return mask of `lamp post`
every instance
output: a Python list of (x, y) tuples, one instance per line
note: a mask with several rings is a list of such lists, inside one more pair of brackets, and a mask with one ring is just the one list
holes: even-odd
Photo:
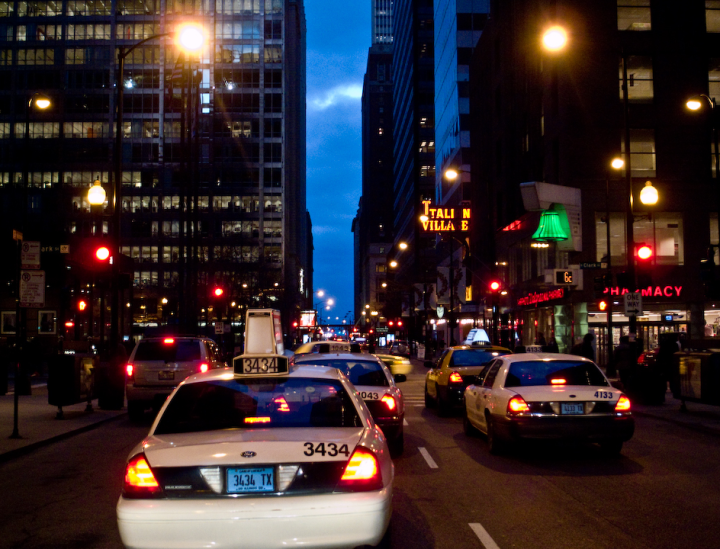
[[(122, 136), (124, 89), (124, 66), (126, 57), (136, 49), (149, 41), (168, 36), (174, 33), (162, 33), (143, 39), (127, 49), (123, 46), (118, 46), (118, 72), (116, 106), (116, 126), (114, 160), (115, 164), (114, 169), (113, 226), (114, 248), (116, 252), (112, 265), (113, 290), (112, 295), (111, 342), (111, 349), (113, 353), (120, 342), (119, 311), (120, 288), (119, 279), (119, 260), (121, 252), (121, 235), (120, 224), (121, 220), (122, 180)], [(200, 50), (205, 42), (205, 35), (201, 27), (191, 23), (180, 26), (176, 33), (176, 44), (182, 49), (188, 52), (195, 52)]]
[(17, 292), (15, 326), (15, 335), (17, 358), (15, 362), (15, 383), (13, 405), (14, 418), (13, 423), (13, 431), (9, 438), (14, 439), (20, 439), (18, 427), (19, 394), (29, 394), (29, 383), (25, 383), (27, 378), (24, 361), (26, 323), (23, 317), (23, 309), (21, 305), (22, 250), (23, 234), (26, 222), (29, 182), (30, 146), (30, 114), (33, 108), (44, 110), (52, 106), (49, 98), (37, 92), (30, 95), (26, 106), (25, 117), (24, 153), (23, 158), (23, 185), (21, 193), (22, 205), (20, 209), (20, 218), (19, 229), (15, 231), (13, 236), (17, 243)]

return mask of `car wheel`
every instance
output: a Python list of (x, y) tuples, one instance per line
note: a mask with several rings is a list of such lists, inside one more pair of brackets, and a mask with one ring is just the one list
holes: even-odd
[(426, 408), (431, 408), (433, 407), (435, 403), (428, 393), (427, 384), (426, 382), (424, 391), (425, 405)]
[(395, 458), (401, 456), (404, 450), (404, 431), (401, 430), (399, 434), (388, 443), (389, 448), (391, 457)]
[(469, 419), (466, 406), (463, 415), (463, 426), (465, 435), (470, 436), (475, 436), (478, 434), (478, 430), (473, 426)]
[(602, 450), (606, 455), (611, 456), (619, 456), (622, 450), (623, 444), (622, 440), (611, 439), (611, 440), (604, 441), (600, 442), (600, 446)]
[(505, 442), (498, 437), (495, 429), (494, 422), (489, 414), (486, 415), (487, 431), (487, 441), (489, 450), (491, 454), (496, 455), (502, 454), (506, 447)]
[(130, 421), (137, 422), (141, 421), (143, 419), (145, 410), (143, 403), (139, 401), (132, 401), (128, 400), (127, 404), (128, 414)]

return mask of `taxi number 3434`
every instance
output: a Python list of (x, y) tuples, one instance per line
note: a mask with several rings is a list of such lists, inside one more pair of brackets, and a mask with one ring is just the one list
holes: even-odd
[(331, 457), (334, 457), (341, 454), (348, 458), (349, 454), (349, 450), (347, 444), (342, 444), (339, 448), (337, 444), (331, 442), (329, 443), (319, 442), (321, 443), (306, 442), (304, 445), (306, 449), (303, 453), (307, 456), (311, 456), (318, 454), (323, 456), (327, 455)]

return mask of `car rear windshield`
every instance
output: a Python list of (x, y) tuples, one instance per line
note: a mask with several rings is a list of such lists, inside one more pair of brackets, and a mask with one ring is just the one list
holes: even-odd
[(495, 358), (510, 353), (507, 351), (499, 351), (479, 350), (458, 350), (453, 352), (452, 357), (452, 366), (478, 366), (487, 364)]
[(201, 359), (200, 341), (194, 340), (173, 340), (172, 344), (161, 341), (140, 341), (134, 357), (134, 361), (153, 361), (176, 362), (199, 360)]
[(339, 381), (303, 378), (267, 378), (218, 380), (187, 384), (180, 387), (168, 405), (155, 430), (155, 434), (185, 433), (228, 429), (261, 428), (355, 427), (363, 425), (353, 402)]
[(325, 360), (319, 359), (302, 363), (336, 368), (342, 371), (354, 385), (365, 386), (389, 386), (389, 382), (381, 364), (373, 361), (339, 360)]
[(505, 387), (545, 386), (558, 384), (563, 385), (598, 386), (608, 386), (608, 382), (597, 366), (591, 362), (573, 361), (542, 361), (538, 360), (512, 363), (505, 381)]

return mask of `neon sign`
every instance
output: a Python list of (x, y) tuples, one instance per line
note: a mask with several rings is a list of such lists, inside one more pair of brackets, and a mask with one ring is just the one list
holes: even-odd
[(428, 200), (423, 200), (424, 210), (424, 219), (422, 222), (423, 230), (436, 232), (459, 231), (468, 231), (471, 217), (471, 208), (463, 206), (459, 208), (444, 208), (432, 207), (432, 202)]
[(551, 300), (563, 298), (565, 293), (563, 287), (558, 289), (552, 290), (546, 292), (534, 293), (529, 294), (525, 297), (517, 299), (517, 304), (520, 306), (530, 305)]
[[(672, 286), (668, 285), (666, 286), (659, 286), (643, 288), (639, 290), (643, 297), (680, 297), (683, 286)], [(613, 296), (621, 296), (631, 292), (627, 288), (621, 288), (616, 286), (611, 288), (606, 287), (603, 293), (612, 295)]]

